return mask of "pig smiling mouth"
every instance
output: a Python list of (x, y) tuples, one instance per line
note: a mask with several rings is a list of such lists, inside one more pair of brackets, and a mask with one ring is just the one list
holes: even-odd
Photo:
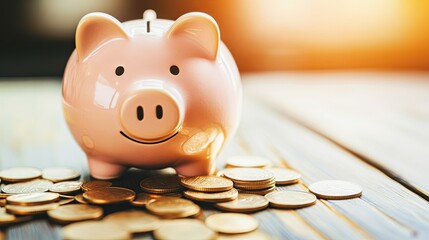
[(169, 140), (174, 137), (180, 132), (178, 131), (171, 136), (163, 140), (155, 142), (144, 142), (136, 140), (130, 137), (124, 133), (125, 132), (120, 131), (120, 134), (126, 138), (137, 143), (144, 144), (157, 144), (162, 143)]

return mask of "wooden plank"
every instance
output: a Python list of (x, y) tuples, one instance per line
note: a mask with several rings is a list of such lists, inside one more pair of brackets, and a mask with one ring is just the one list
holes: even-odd
[[(243, 117), (252, 121), (243, 121), (243, 130), (251, 129), (254, 131), (240, 131), (241, 138), (246, 139), (247, 148), (256, 154), (274, 157), (285, 162), (302, 173), (304, 186), (316, 181), (327, 179), (340, 179), (355, 182), (363, 186), (364, 194), (362, 198), (355, 200), (360, 203), (347, 205), (347, 201), (336, 203), (332, 201), (325, 201), (328, 206), (346, 217), (352, 222), (376, 238), (383, 238), (389, 236), (395, 239), (406, 239), (424, 236), (428, 237), (429, 221), (429, 205), (425, 201), (379, 171), (371, 167), (346, 151), (339, 149), (337, 145), (318, 135), (300, 126), (284, 116), (258, 106), (258, 103), (247, 98)], [(322, 215), (317, 221), (325, 221)]]
[[(422, 236), (421, 229), (427, 227), (427, 218), (420, 219), (428, 212), (421, 205), (421, 200), (416, 200), (414, 195), (399, 185), (392, 184), (388, 178), (387, 186), (384, 180), (374, 185), (375, 189), (382, 186), (379, 197), (367, 196), (366, 192), (355, 208), (344, 202), (319, 201), (315, 206), (295, 211), (271, 209), (253, 214), (261, 221), (261, 229), (276, 239), (367, 239), (393, 235), (397, 238), (412, 238)], [(58, 81), (43, 81), (41, 82), (0, 82), (0, 107), (1, 111), (0, 126), (10, 126), (0, 128), (0, 168), (22, 165), (33, 166), (36, 162), (41, 168), (53, 165), (74, 167), (87, 174), (86, 159), (71, 137), (64, 123), (60, 103), (60, 85)], [(372, 179), (380, 179), (372, 175), (383, 175), (367, 166), (354, 163), (360, 161), (328, 141), (281, 116), (274, 114), (258, 103), (246, 98), (243, 122), (236, 139), (232, 141), (219, 158), (218, 167), (222, 168), (227, 157), (232, 155), (253, 154), (271, 157), (274, 163), (294, 168), (303, 174), (304, 184), (279, 188), (305, 189), (307, 183), (323, 177), (340, 177), (345, 173), (332, 173), (335, 162), (319, 154), (332, 151), (331, 156), (348, 164), (342, 166), (347, 169), (363, 169), (364, 176), (369, 173)], [(59, 239), (59, 226), (43, 219), (39, 219), (34, 226), (31, 222), (6, 229), (6, 239), (24, 239), (28, 234), (41, 229), (47, 232), (45, 239)], [(118, 180), (129, 184), (131, 188), (136, 188), (134, 180), (147, 173), (132, 170), (128, 178)], [(367, 216), (376, 218), (380, 227), (376, 230), (370, 222), (365, 223)], [(151, 239), (151, 234), (136, 235), (134, 239)], [(396, 208), (395, 204), (388, 206), (397, 201), (398, 195), (403, 195), (403, 199), (398, 201), (402, 208)], [(208, 208), (205, 214), (211, 214), (218, 211)], [(306, 152), (314, 146), (316, 152), (312, 154)], [(392, 228), (398, 228), (390, 233), (384, 233)], [(416, 215), (416, 210), (423, 210)], [(410, 209), (404, 212), (405, 207)], [(383, 198), (387, 199), (385, 204)]]
[(246, 81), (247, 90), (262, 99), (270, 105), (276, 107), (305, 125), (326, 136), (355, 153), (359, 157), (376, 167), (408, 188), (429, 200), (429, 176), (427, 172), (429, 165), (429, 112), (428, 104), (429, 100), (429, 75), (425, 74), (371, 73), (314, 73), (312, 74), (263, 74), (249, 75), (242, 78)]

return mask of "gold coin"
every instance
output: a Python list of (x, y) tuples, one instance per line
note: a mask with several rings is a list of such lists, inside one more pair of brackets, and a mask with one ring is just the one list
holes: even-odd
[(126, 188), (116, 187), (105, 187), (107, 188), (103, 188), (86, 191), (86, 192), (82, 194), (84, 199), (91, 203), (98, 204), (113, 204), (123, 202), (128, 202), (132, 201), (135, 197), (135, 192), (131, 190)]
[(6, 205), (6, 199), (0, 199), (0, 206), (3, 207)]
[(78, 181), (66, 181), (62, 182), (59, 182), (52, 185), (49, 189), (49, 191), (64, 194), (68, 194), (76, 192), (80, 190), (82, 185), (82, 182)]
[(274, 175), (270, 172), (266, 170), (257, 168), (229, 168), (231, 169), (226, 169), (224, 172), (224, 176), (234, 181), (235, 182), (267, 182), (271, 181), (274, 177)]
[(184, 196), (192, 200), (206, 202), (221, 202), (230, 201), (236, 199), (238, 195), (238, 191), (234, 188), (231, 189), (227, 191), (211, 193), (201, 192), (197, 191), (189, 190), (184, 191)]
[(53, 210), (48, 211), (47, 214), (50, 218), (59, 222), (66, 223), (100, 218), (103, 214), (103, 209), (100, 207), (91, 205), (79, 204), (70, 204), (68, 205), (64, 205), (57, 208)]
[(81, 187), (83, 191), (87, 191), (102, 188), (111, 187), (112, 183), (108, 181), (96, 180), (95, 181), (91, 181), (84, 183), (83, 183)]
[(58, 203), (49, 203), (47, 204), (38, 205), (30, 206), (10, 205), (6, 205), (5, 207), (7, 211), (13, 214), (20, 215), (32, 215), (45, 213), (45, 212), (56, 208), (60, 206)]
[(72, 198), (64, 198), (66, 199), (62, 199), (58, 201), (59, 206), (60, 205), (64, 205), (74, 201), (76, 199)]
[(74, 170), (69, 168), (59, 167), (51, 167), (42, 170), (42, 178), (47, 179), (55, 183), (55, 182), (59, 182), (69, 180), (76, 179), (80, 177), (80, 173)]
[(168, 240), (187, 240), (191, 239), (206, 240), (210, 240), (217, 239), (217, 233), (212, 230), (206, 226), (200, 221), (195, 219), (176, 219), (174, 220), (166, 220), (162, 221), (161, 225), (158, 229), (154, 231), (154, 235), (155, 239)]
[(362, 187), (356, 184), (350, 182), (337, 180), (327, 180), (325, 181), (320, 181), (312, 184), (308, 187), (310, 192), (314, 193), (318, 197), (324, 199), (340, 200), (360, 197), (362, 193)]
[(261, 168), (270, 165), (270, 161), (265, 158), (256, 156), (235, 156), (227, 159), (226, 162), (227, 165), (233, 167), (252, 168)]
[(229, 190), (233, 188), (233, 182), (230, 180), (222, 177), (212, 176), (196, 176), (194, 177), (189, 177), (180, 179), (181, 184), (185, 187), (196, 191), (209, 192), (218, 192), (225, 191)]
[(16, 167), (18, 168), (13, 168), (7, 169), (0, 171), (0, 178), (5, 181), (10, 182), (19, 182), (26, 181), (38, 178), (42, 175), (42, 173), (40, 169), (29, 167)]
[(279, 208), (293, 209), (307, 207), (315, 204), (317, 199), (316, 198), (312, 193), (305, 192), (301, 191), (276, 191), (278, 192), (274, 192), (266, 194), (265, 196), (269, 201), (271, 206)]
[(283, 168), (266, 168), (266, 170), (274, 174), (276, 185), (285, 185), (294, 183), (298, 182), (302, 175), (295, 171)]
[(145, 179), (140, 182), (140, 186), (142, 190), (150, 193), (161, 194), (165, 193), (178, 192), (182, 190), (182, 187), (180, 183), (179, 177), (175, 175), (159, 175), (161, 176), (156, 176), (150, 177)]
[(168, 218), (182, 218), (192, 216), (198, 214), (200, 211), (200, 207), (189, 200), (184, 199), (175, 197), (163, 197), (158, 199), (150, 201), (146, 206), (147, 210), (157, 215)]
[(220, 234), (217, 240), (271, 240), (272, 238), (264, 232), (257, 230), (247, 233), (239, 234)]
[(145, 193), (138, 193), (135, 198), (131, 203), (131, 205), (139, 207), (143, 207), (147, 205), (147, 203), (154, 199), (158, 199), (158, 198), (162, 197), (162, 195), (158, 195)]
[(75, 200), (80, 203), (83, 204), (88, 204), (90, 203), (83, 198), (83, 194), (79, 194), (75, 196), (74, 199)]
[(130, 211), (125, 211), (113, 213), (105, 217), (103, 221), (112, 223), (125, 229), (130, 233), (134, 233), (149, 232), (158, 229), (160, 225), (160, 221), (158, 217), (140, 210), (128, 210)]
[(25, 206), (33, 205), (37, 205), (49, 203), (53, 202), (60, 198), (58, 193), (41, 192), (43, 193), (29, 193), (12, 195), (6, 198), (6, 200), (8, 204), (19, 205), (27, 205)]
[(275, 186), (273, 186), (273, 187), (265, 189), (255, 190), (245, 190), (237, 188), (237, 189), (239, 192), (240, 193), (254, 194), (261, 195), (265, 195), (276, 190)]
[(53, 185), (51, 181), (43, 179), (37, 179), (26, 182), (21, 182), (5, 185), (2, 186), (2, 191), (6, 193), (12, 194), (27, 193), (44, 192), (48, 191), (49, 187)]
[(218, 214), (213, 214), (206, 218), (205, 222), (208, 227), (217, 232), (230, 234), (234, 234), (250, 232), (258, 228), (259, 223), (255, 218), (251, 216), (246, 214), (236, 213), (220, 213)]
[(66, 226), (62, 229), (62, 235), (61, 233), (63, 239), (72, 240), (101, 240), (99, 239), (108, 240), (127, 240), (131, 239), (131, 234), (124, 229), (114, 224), (106, 222), (100, 221), (85, 221), (83, 222), (79, 222), (70, 224)]
[(263, 196), (258, 195), (254, 194), (247, 194), (240, 193), (238, 196), (235, 200), (226, 202), (220, 203), (215, 204), (215, 207), (219, 209), (224, 211), (235, 212), (245, 213), (258, 211), (267, 208), (269, 204), (269, 201)]
[(13, 224), (17, 223), (31, 220), (33, 218), (30, 216), (17, 216), (7, 213), (5, 208), (1, 207), (0, 208), (0, 226), (8, 224)]
[(215, 202), (213, 203), (231, 201), (237, 198), (238, 194), (238, 190), (234, 188), (224, 192), (207, 193), (205, 192), (200, 192), (191, 190), (187, 190), (182, 193), (185, 197), (195, 201), (206, 202)]

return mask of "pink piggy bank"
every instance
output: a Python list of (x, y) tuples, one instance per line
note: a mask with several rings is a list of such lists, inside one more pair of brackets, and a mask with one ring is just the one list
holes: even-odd
[(91, 13), (83, 17), (79, 23), (76, 32), (76, 49), (72, 54), (65, 69), (62, 88), (64, 116), (73, 136), (86, 154), (91, 175), (96, 178), (107, 179), (119, 177), (129, 166), (147, 169), (173, 167), (180, 175), (187, 176), (204, 175), (212, 173), (215, 169), (215, 161), (224, 144), (234, 133), (238, 125), (241, 110), (242, 90), (239, 73), (233, 57), (221, 40), (218, 26), (214, 19), (207, 14), (194, 12), (183, 15), (175, 21), (157, 19), (153, 11), (144, 13), (145, 18), (121, 23), (112, 16), (101, 13)]

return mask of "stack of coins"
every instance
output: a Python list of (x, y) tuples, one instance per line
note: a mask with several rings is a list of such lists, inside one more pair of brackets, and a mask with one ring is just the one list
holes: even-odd
[(234, 182), (234, 187), (241, 193), (246, 193), (253, 194), (264, 195), (275, 190), (275, 185), (276, 181), (273, 173), (270, 172), (264, 169), (256, 168), (228, 168), (223, 173), (224, 177), (228, 178)]
[(180, 180), (182, 185), (189, 189), (183, 192), (185, 197), (195, 201), (206, 202), (215, 202), (213, 203), (231, 201), (237, 198), (239, 192), (233, 187), (233, 183), (231, 180), (220, 177), (214, 176), (198, 176), (194, 177), (183, 178)]

